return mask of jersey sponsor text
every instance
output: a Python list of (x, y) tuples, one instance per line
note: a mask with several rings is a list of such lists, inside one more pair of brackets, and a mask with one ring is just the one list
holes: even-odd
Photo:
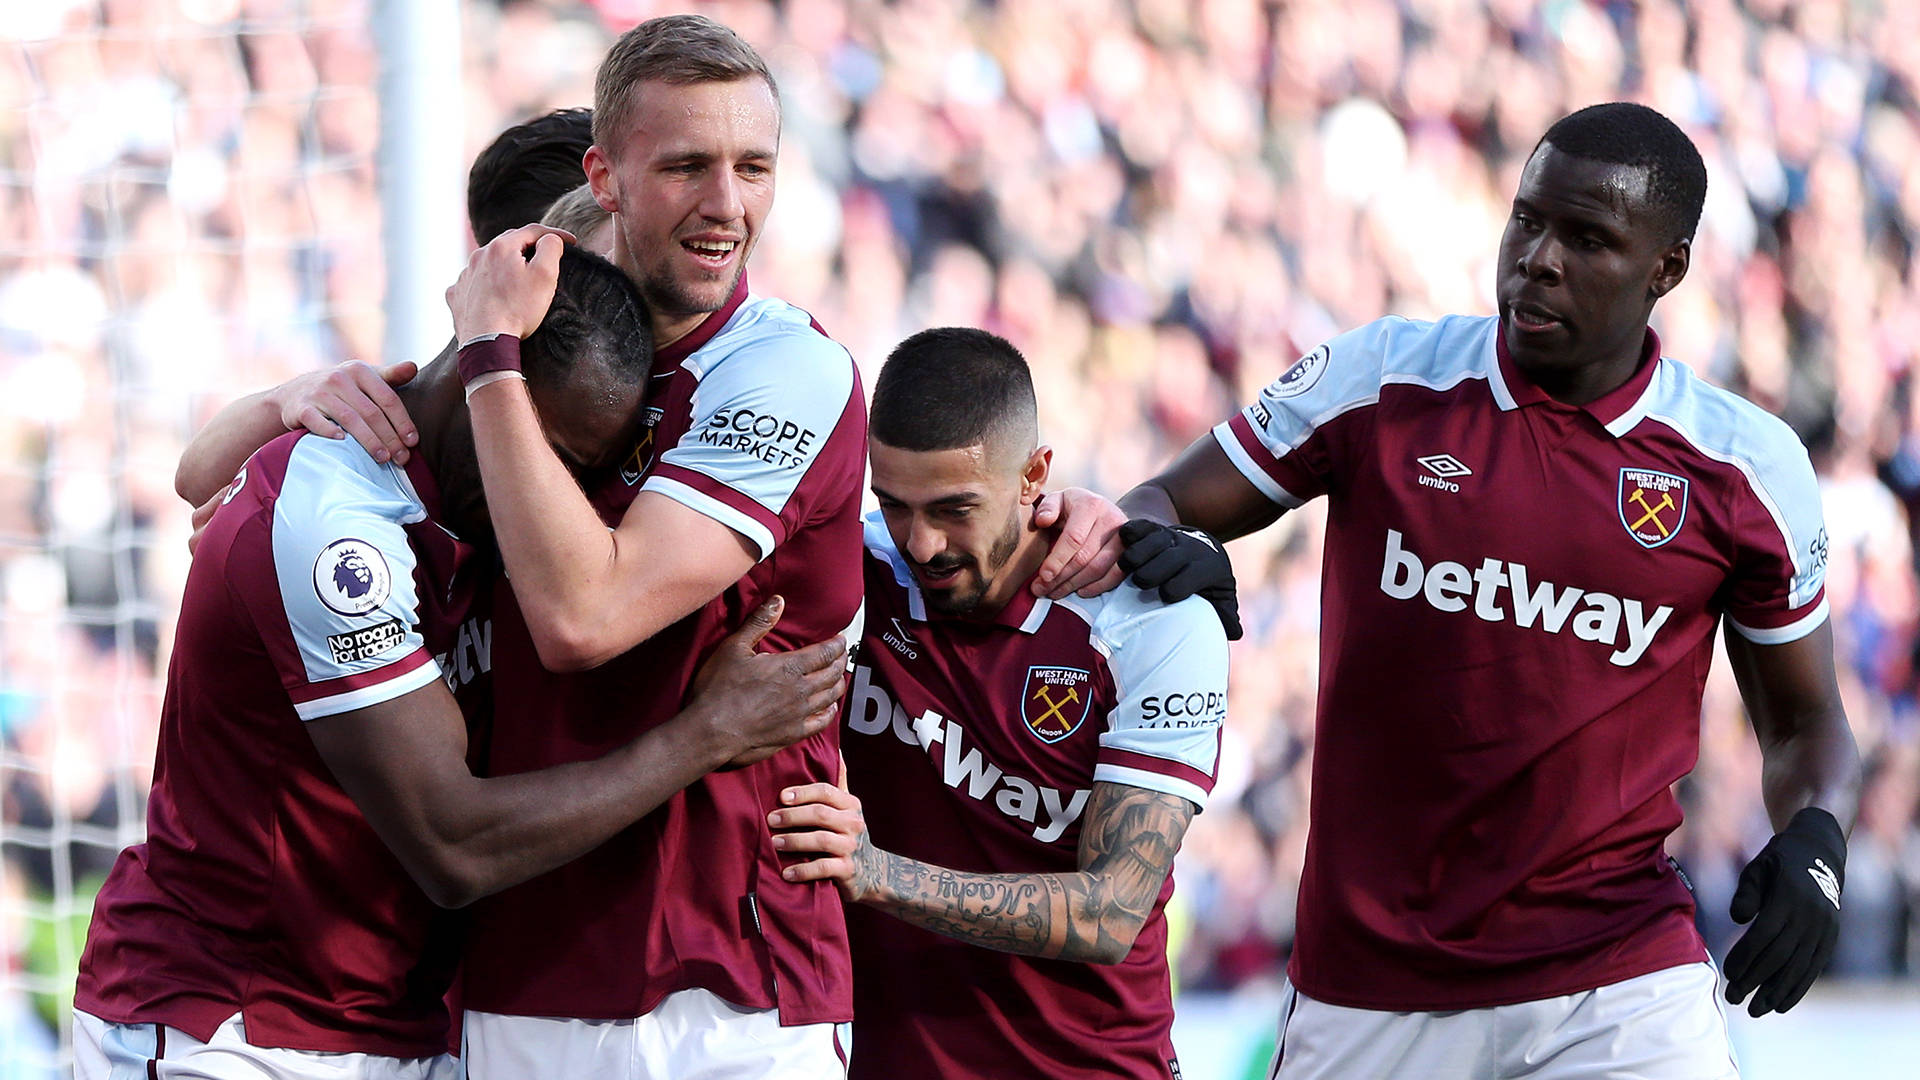
[(1008, 773), (988, 760), (978, 747), (967, 747), (963, 725), (930, 709), (913, 718), (873, 681), (873, 670), (866, 665), (856, 665), (847, 728), (854, 733), (872, 736), (890, 731), (903, 743), (932, 751), (934, 744), (941, 744), (942, 752), (937, 756), (943, 784), (983, 803), (992, 795), (994, 807), (1007, 816), (1034, 825), (1033, 837), (1046, 844), (1059, 839), (1084, 811), (1091, 790), (1086, 788), (1065, 792)]
[[(1511, 619), (1517, 626), (1558, 634), (1570, 624), (1576, 638), (1612, 646), (1619, 645), (1623, 629), (1627, 641), (1608, 656), (1610, 664), (1624, 668), (1638, 662), (1673, 612), (1673, 607), (1660, 605), (1649, 616), (1642, 601), (1545, 581), (1532, 582), (1526, 565), (1487, 557), (1472, 571), (1463, 563), (1442, 560), (1427, 567), (1417, 555), (1405, 549), (1400, 531), (1388, 529), (1380, 582), (1381, 591), (1394, 599), (1407, 600), (1421, 595), (1436, 611), (1457, 612), (1470, 608), (1477, 619), (1497, 623)], [(1510, 607), (1502, 606), (1502, 588)]]

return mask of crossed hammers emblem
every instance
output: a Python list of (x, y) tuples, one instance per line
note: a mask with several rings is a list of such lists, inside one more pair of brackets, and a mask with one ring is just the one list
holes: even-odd
[(1640, 518), (1633, 522), (1630, 528), (1636, 531), (1650, 521), (1663, 537), (1671, 536), (1670, 532), (1659, 515), (1675, 505), (1670, 492), (1662, 492), (1658, 505), (1649, 505), (1644, 488), (1636, 488), (1629, 497), (1630, 501), (1637, 502), (1644, 512)]
[(1069, 686), (1065, 697), (1056, 702), (1049, 693), (1046, 685), (1038, 686), (1033, 697), (1047, 706), (1047, 710), (1031, 722), (1037, 728), (1048, 724), (1050, 720), (1057, 719), (1063, 724), (1067, 723), (1062, 710), (1069, 704), (1078, 703), (1078, 687)]

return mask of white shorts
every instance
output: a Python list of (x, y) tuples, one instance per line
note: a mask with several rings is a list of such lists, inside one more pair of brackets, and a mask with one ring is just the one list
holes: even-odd
[(515, 1080), (546, 1076), (582, 1080), (826, 1080), (846, 1077), (846, 1061), (835, 1024), (781, 1026), (776, 1010), (742, 1009), (706, 990), (697, 988), (672, 993), (647, 1015), (627, 1020), (591, 1020), (520, 1016), (471, 1011), (465, 1013), (463, 1055), (471, 1080)]
[(332, 1053), (252, 1046), (246, 1042), (243, 1024), (238, 1014), (226, 1020), (205, 1043), (176, 1028), (153, 1024), (115, 1024), (75, 1009), (75, 1080), (463, 1080), (459, 1063), (447, 1054), (423, 1058), (402, 1058), (362, 1053)]
[(1415, 1080), (1739, 1080), (1724, 1014), (1719, 1005), (1718, 976), (1711, 964), (1701, 963), (1666, 969), (1580, 993), (1510, 1005), (1450, 1012), (1393, 1012), (1347, 1008), (1314, 1001), (1287, 984), (1277, 1047), (1269, 1076), (1275, 1080), (1345, 1080), (1352, 1077)]

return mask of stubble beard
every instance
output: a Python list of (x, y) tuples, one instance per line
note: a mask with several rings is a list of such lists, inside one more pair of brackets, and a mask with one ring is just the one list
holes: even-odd
[(679, 247), (678, 242), (672, 242), (671, 249), (649, 267), (636, 283), (646, 303), (656, 316), (687, 316), (711, 313), (722, 308), (737, 288), (745, 272), (747, 251), (742, 252), (731, 277), (721, 289), (718, 282), (705, 281), (690, 283), (675, 274), (673, 262)]

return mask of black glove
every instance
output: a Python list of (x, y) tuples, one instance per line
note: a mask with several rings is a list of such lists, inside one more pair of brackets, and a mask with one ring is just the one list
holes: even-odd
[(1122, 524), (1118, 534), (1124, 546), (1118, 562), (1138, 587), (1157, 589), (1162, 602), (1174, 603), (1196, 594), (1207, 600), (1214, 608), (1230, 641), (1244, 636), (1237, 609), (1236, 587), (1231, 563), (1220, 542), (1203, 530), (1179, 526), (1168, 526), (1142, 517)]
[(1742, 871), (1729, 911), (1736, 923), (1753, 923), (1726, 955), (1726, 1001), (1736, 1004), (1757, 988), (1747, 1012), (1756, 1018), (1773, 1009), (1783, 1013), (1797, 1003), (1832, 958), (1839, 930), (1839, 907), (1847, 840), (1833, 815), (1822, 809), (1811, 807), (1800, 810)]

